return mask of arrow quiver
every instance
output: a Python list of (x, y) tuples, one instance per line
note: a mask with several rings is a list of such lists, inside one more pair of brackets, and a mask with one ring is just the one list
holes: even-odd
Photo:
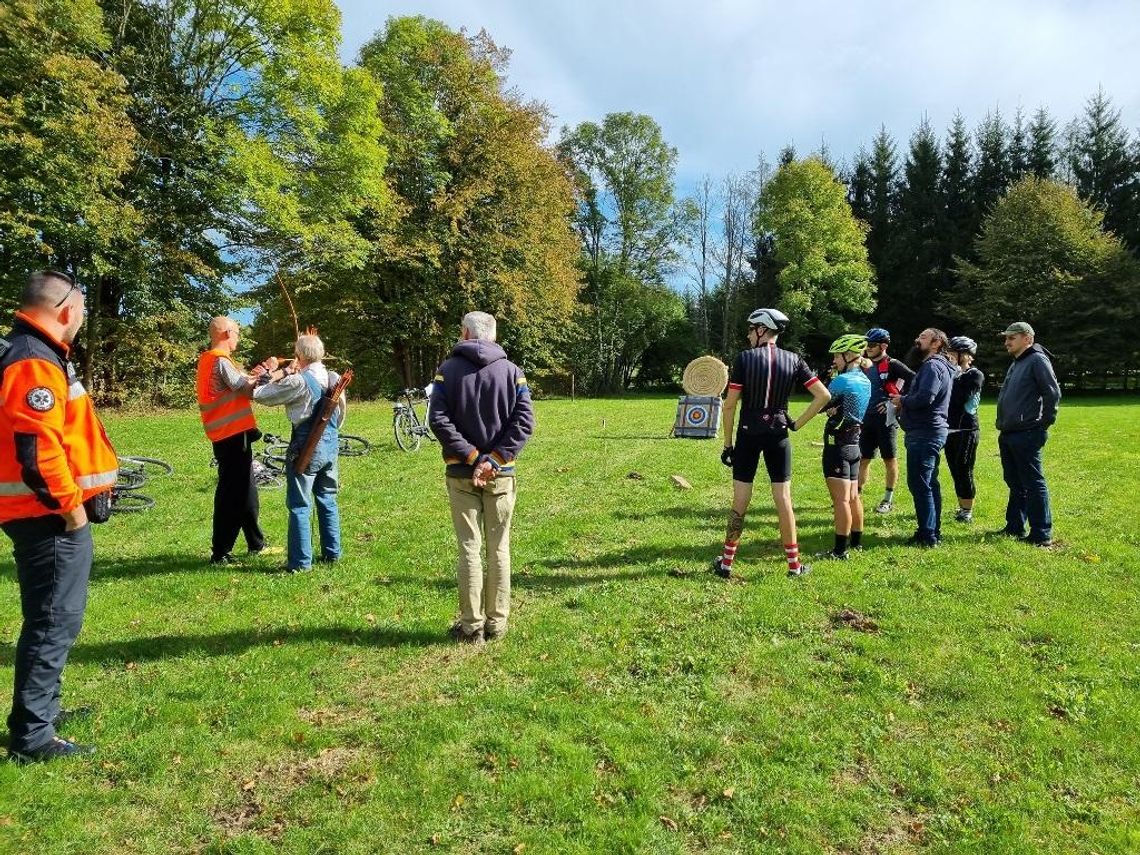
[(307, 436), (305, 441), (294, 462), (295, 471), (300, 473), (305, 471), (312, 459), (315, 450), (328, 425), (345, 390), (353, 378), (353, 373), (350, 368), (341, 377), (328, 396), (323, 399), (322, 408), (318, 419)]

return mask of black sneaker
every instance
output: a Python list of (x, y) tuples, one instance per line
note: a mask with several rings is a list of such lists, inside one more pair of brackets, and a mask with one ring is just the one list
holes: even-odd
[(789, 568), (787, 572), (787, 576), (793, 578), (798, 578), (806, 575), (811, 572), (811, 565), (805, 564), (801, 562), (797, 568), (793, 569)]
[(53, 727), (58, 729), (73, 721), (89, 717), (93, 714), (93, 708), (89, 706), (81, 706), (73, 709), (61, 709), (52, 722)]
[(1019, 539), (1024, 538), (1026, 535), (1022, 532), (1016, 532), (1003, 528), (1003, 529), (987, 532), (987, 536), (1004, 537)]
[(829, 560), (846, 561), (850, 559), (848, 551), (837, 552), (834, 549), (816, 553), (815, 557), (822, 560)]
[(237, 563), (237, 559), (230, 553), (219, 556), (215, 556), (210, 559), (210, 564), (215, 565), (225, 565)]
[(718, 556), (712, 563), (712, 572), (716, 575), (721, 578), (727, 579), (731, 577), (731, 567), (723, 567), (722, 560), (723, 556)]
[(1052, 539), (1035, 538), (1035, 537), (1029, 535), (1018, 537), (1018, 541), (1042, 548), (1047, 548), (1053, 545)]
[(469, 634), (464, 630), (460, 621), (456, 621), (451, 627), (448, 634), (451, 639), (460, 644), (467, 644), (475, 646), (483, 646), (485, 642), (483, 629), (481, 628)]
[(47, 762), (58, 759), (90, 756), (96, 753), (95, 746), (76, 743), (57, 736), (44, 745), (33, 750), (20, 752), (9, 749), (8, 756), (11, 761), (21, 765), (42, 762)]

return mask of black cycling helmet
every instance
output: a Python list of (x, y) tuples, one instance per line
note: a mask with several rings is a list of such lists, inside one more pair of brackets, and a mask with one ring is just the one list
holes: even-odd
[(778, 332), (782, 332), (786, 327), (789, 322), (789, 318), (778, 310), (771, 308), (760, 308), (753, 311), (748, 317), (748, 323), (750, 327), (755, 327), (760, 326)]
[(867, 331), (866, 338), (868, 344), (881, 344), (890, 342), (890, 334), (886, 329), (879, 327), (874, 327)]
[(950, 352), (965, 353), (976, 357), (977, 344), (974, 340), (966, 336), (955, 336), (950, 339), (948, 344)]

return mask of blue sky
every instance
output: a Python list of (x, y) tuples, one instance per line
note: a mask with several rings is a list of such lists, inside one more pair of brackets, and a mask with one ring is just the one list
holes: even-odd
[(752, 168), (761, 149), (771, 162), (789, 140), (801, 154), (814, 150), (825, 140), (834, 158), (848, 158), (884, 124), (902, 145), (925, 113), (941, 135), (957, 108), (972, 128), (993, 107), (1010, 117), (1019, 105), (1028, 113), (1045, 104), (1062, 123), (1079, 113), (1087, 97), (1103, 86), (1134, 131), (1140, 122), (1140, 3), (1004, 0), (951, 2), (769, 2), (765, 0), (703, 0), (699, 2), (490, 0), (425, 0), (409, 6), (362, 0), (339, 0), (343, 15), (345, 61), (355, 61), (360, 46), (393, 15), (422, 14), (475, 32), (484, 27), (498, 44), (512, 50), (508, 81), (527, 97), (545, 102), (556, 116), (556, 126), (603, 118), (606, 113), (627, 110), (652, 115), (679, 153), (678, 190), (685, 194), (703, 173), (719, 176)]

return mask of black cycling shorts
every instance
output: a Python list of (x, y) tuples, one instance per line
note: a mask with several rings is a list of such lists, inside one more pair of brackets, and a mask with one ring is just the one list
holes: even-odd
[(859, 446), (855, 445), (833, 445), (827, 444), (824, 449), (822, 459), (822, 465), (825, 478), (833, 478), (854, 481), (858, 479), (859, 466), (861, 454)]
[(884, 460), (896, 459), (897, 455), (897, 440), (898, 426), (894, 425), (887, 427), (885, 415), (878, 413), (873, 404), (867, 411), (866, 418), (862, 426), (859, 444), (859, 448), (862, 459), (871, 460), (879, 452)]
[(762, 454), (771, 483), (782, 483), (790, 481), (792, 466), (791, 444), (786, 432), (752, 434), (738, 433), (733, 453), (733, 480), (748, 483), (753, 483), (759, 464), (759, 460)]

